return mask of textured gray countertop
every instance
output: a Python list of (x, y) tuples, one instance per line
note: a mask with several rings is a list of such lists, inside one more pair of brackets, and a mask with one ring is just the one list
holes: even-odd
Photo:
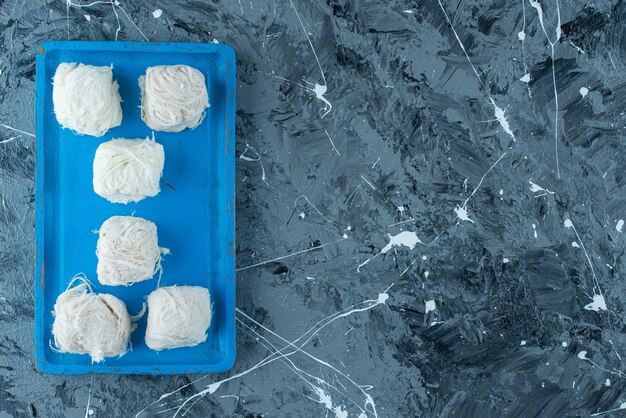
[[(626, 4), (618, 0), (593, 2), (500, 0), (423, 1), (343, 0), (103, 1), (85, 2), (7, 0), (0, 2), (0, 98), (0, 417), (160, 417), (164, 416), (399, 417), (506, 417), (621, 416), (626, 406), (626, 368), (624, 232), (625, 207)], [(37, 45), (46, 39), (117, 40), (220, 42), (234, 46), (237, 56), (237, 362), (229, 374), (200, 376), (46, 376), (36, 372), (33, 356), (34, 219), (34, 63)]]

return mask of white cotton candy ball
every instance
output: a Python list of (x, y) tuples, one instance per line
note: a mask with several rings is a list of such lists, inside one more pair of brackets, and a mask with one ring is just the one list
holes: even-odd
[(105, 357), (120, 356), (126, 353), (131, 332), (134, 328), (124, 303), (113, 295), (93, 293), (89, 283), (83, 278), (78, 278), (82, 283), (72, 288), (73, 281), (65, 292), (59, 295), (55, 304), (53, 314), (55, 318), (52, 331), (56, 348), (61, 352), (80, 354), (89, 354), (94, 362), (101, 362)]
[(143, 120), (152, 130), (170, 132), (178, 132), (188, 128), (193, 129), (201, 123), (205, 115), (205, 111), (209, 106), (207, 89), (204, 75), (195, 68), (184, 65), (167, 65), (147, 68), (145, 76), (138, 78), (142, 94), (141, 112)]
[(206, 341), (208, 328), (211, 322), (212, 313), (208, 289), (196, 286), (173, 286), (169, 287), (162, 287), (152, 292), (148, 298), (148, 316), (145, 342), (152, 350), (159, 350), (190, 346), (194, 346)]
[(63, 127), (68, 128), (78, 133), (100, 137), (110, 129), (121, 124), (122, 118), (121, 100), (118, 90), (118, 83), (112, 79), (112, 67), (87, 65), (72, 63), (61, 63), (57, 68), (53, 80), (53, 102), (54, 112), (58, 121)]
[(115, 139), (103, 143), (97, 148), (93, 164), (93, 183), (94, 191), (99, 195), (114, 203), (125, 203), (142, 201), (145, 197), (156, 196), (160, 191), (160, 179), (162, 174), (164, 162), (164, 153), (163, 146), (150, 139)]
[(152, 278), (160, 268), (161, 254), (170, 252), (166, 249), (158, 247), (157, 226), (152, 222), (139, 217), (125, 216), (113, 216), (105, 221), (99, 229), (99, 236), (96, 253), (98, 258), (97, 271), (99, 281), (103, 284), (112, 286), (127, 285)]

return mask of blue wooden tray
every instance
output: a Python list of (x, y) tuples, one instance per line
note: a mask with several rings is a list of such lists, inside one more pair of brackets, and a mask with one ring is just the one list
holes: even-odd
[[(233, 366), (235, 357), (235, 313), (234, 164), (235, 56), (232, 47), (216, 44), (106, 42), (60, 42), (45, 42), (38, 48), (36, 74), (37, 109), (36, 228), (35, 342), (37, 368), (42, 372), (60, 374), (110, 373), (125, 374), (173, 374), (197, 372), (224, 372)], [(213, 305), (213, 318), (206, 342), (197, 346), (157, 352), (149, 349), (144, 343), (146, 315), (139, 323), (131, 338), (132, 350), (123, 356), (107, 358), (102, 363), (92, 364), (89, 355), (62, 354), (51, 349), (53, 316), (51, 312), (58, 295), (63, 292), (74, 275), (83, 272), (93, 283), (97, 292), (113, 294), (125, 302), (131, 315), (139, 312), (148, 294), (156, 288), (158, 277), (127, 287), (109, 287), (97, 281), (95, 248), (98, 236), (93, 232), (110, 216), (133, 214), (157, 223), (160, 246), (170, 249), (171, 254), (164, 257), (161, 285), (197, 285), (209, 288)], [(198, 69), (206, 76), (210, 105), (203, 123), (195, 129), (176, 133), (155, 132), (155, 139), (165, 148), (165, 163), (160, 195), (133, 204), (112, 204), (94, 193), (92, 183), (92, 164), (96, 148), (102, 142), (115, 138), (144, 138), (152, 136), (152, 131), (141, 121), (139, 78), (148, 66), (185, 63)], [(71, 131), (60, 127), (52, 110), (52, 78), (60, 62), (77, 62), (101, 66), (113, 66), (113, 77), (119, 82), (123, 113), (123, 123), (100, 138), (76, 135)]]

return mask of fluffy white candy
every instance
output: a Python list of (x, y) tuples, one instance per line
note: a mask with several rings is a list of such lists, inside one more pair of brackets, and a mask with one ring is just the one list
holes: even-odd
[(201, 123), (205, 116), (205, 111), (209, 106), (207, 89), (204, 75), (195, 68), (184, 65), (153, 66), (146, 69), (146, 75), (138, 78), (142, 94), (141, 112), (143, 120), (152, 130), (170, 132), (178, 132), (188, 128), (193, 129)]
[(208, 289), (196, 286), (173, 286), (169, 287), (162, 287), (152, 292), (148, 298), (148, 314), (146, 334), (145, 339), (147, 346), (154, 350), (159, 350), (190, 346), (194, 346), (206, 341), (208, 328), (211, 322), (212, 312)]
[(124, 216), (113, 216), (105, 221), (99, 229), (99, 236), (96, 253), (98, 258), (97, 271), (99, 281), (103, 284), (112, 286), (123, 285), (127, 286), (133, 283), (142, 281), (152, 278), (156, 272), (161, 269), (161, 254), (170, 253), (167, 249), (158, 247), (157, 227), (154, 223), (140, 217)]
[(160, 179), (162, 174), (164, 162), (164, 153), (163, 146), (150, 139), (115, 139), (100, 144), (96, 151), (93, 166), (93, 183), (94, 191), (99, 195), (114, 203), (120, 203), (137, 202), (147, 197), (157, 195), (160, 191)]
[(112, 67), (86, 65), (73, 63), (62, 63), (58, 66), (53, 79), (53, 102), (54, 112), (58, 121), (63, 127), (68, 128), (78, 133), (100, 137), (110, 129), (121, 124), (122, 118), (121, 100), (118, 90), (118, 83), (112, 79)]
[[(59, 295), (55, 304), (53, 314), (55, 318), (52, 331), (56, 348), (61, 352), (80, 354), (89, 354), (93, 362), (100, 362), (106, 357), (124, 355), (127, 351), (130, 335), (134, 328), (133, 324), (124, 303), (113, 295), (93, 293), (90, 285), (84, 277), (77, 277), (71, 282), (66, 291)], [(76, 280), (82, 282), (73, 288), (72, 286)]]

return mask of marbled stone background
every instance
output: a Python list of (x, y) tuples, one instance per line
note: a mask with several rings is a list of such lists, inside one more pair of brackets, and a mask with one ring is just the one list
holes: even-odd
[[(346, 0), (99, 1), (67, 3), (61, 0), (5, 0), (0, 2), (0, 303), (0, 417), (159, 417), (163, 416), (308, 417), (330, 416), (521, 417), (622, 416), (626, 411), (626, 366), (624, 233), (621, 229), (625, 218), (626, 5), (623, 1), (426, 0), (422, 1)], [(237, 133), (238, 357), (232, 372), (218, 376), (44, 376), (36, 371), (33, 363), (34, 167), (34, 62), (37, 45), (47, 39), (221, 42), (234, 46), (238, 59)]]

